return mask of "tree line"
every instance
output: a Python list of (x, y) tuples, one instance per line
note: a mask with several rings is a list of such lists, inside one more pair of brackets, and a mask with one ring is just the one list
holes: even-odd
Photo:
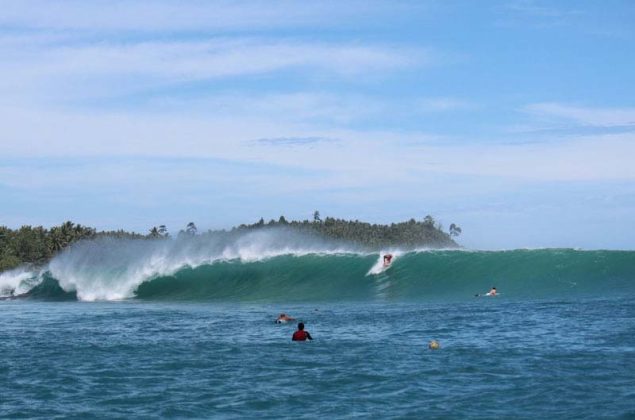
[(67, 221), (60, 225), (47, 229), (41, 226), (23, 226), (19, 229), (13, 230), (5, 226), (0, 226), (0, 272), (14, 268), (24, 264), (41, 264), (50, 260), (55, 254), (81, 239), (91, 239), (102, 236), (121, 238), (145, 238), (146, 236), (121, 230), (115, 231), (97, 231), (93, 228)]
[(413, 219), (399, 223), (392, 223), (388, 225), (373, 224), (356, 220), (348, 220), (329, 217), (321, 219), (319, 211), (314, 211), (313, 220), (289, 221), (282, 215), (277, 221), (273, 219), (266, 223), (262, 217), (256, 224), (238, 226), (235, 230), (250, 230), (268, 227), (288, 227), (302, 231), (318, 234), (323, 237), (355, 244), (366, 248), (375, 250), (386, 247), (398, 247), (402, 248), (429, 247), (435, 248), (448, 247), (459, 247), (451, 236), (459, 236), (462, 229), (455, 224), (451, 224), (449, 233), (444, 232), (442, 224), (437, 222), (431, 215), (426, 216), (420, 221)]
[[(200, 234), (194, 222), (188, 223), (186, 227), (178, 232), (177, 238), (205, 235), (238, 233), (266, 228), (275, 228), (284, 227), (330, 239), (357, 245), (369, 249), (378, 249), (388, 247), (412, 248), (421, 246), (434, 248), (445, 247), (458, 247), (457, 243), (452, 238), (461, 234), (461, 228), (453, 223), (450, 227), (449, 233), (443, 232), (443, 226), (429, 215), (418, 221), (414, 219), (404, 222), (385, 225), (368, 223), (357, 220), (347, 220), (330, 217), (321, 218), (319, 211), (315, 211), (312, 220), (288, 221), (283, 215), (277, 220), (266, 221), (262, 218), (254, 224), (242, 224), (227, 231), (208, 231)], [(98, 231), (94, 228), (67, 221), (60, 225), (47, 229), (41, 226), (26, 226), (13, 230), (5, 226), (0, 226), (0, 272), (18, 267), (24, 264), (44, 264), (57, 253), (80, 240), (107, 237), (133, 239), (160, 240), (170, 238), (167, 227), (163, 225), (152, 227), (146, 235), (122, 230), (112, 231)]]

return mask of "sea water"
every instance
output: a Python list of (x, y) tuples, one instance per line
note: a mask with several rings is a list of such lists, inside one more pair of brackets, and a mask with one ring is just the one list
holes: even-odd
[[(320, 303), (295, 305), (139, 302), (135, 301), (97, 303), (13, 301), (0, 304), (0, 357), (0, 416), (12, 418), (35, 417), (191, 417), (292, 418), (365, 417), (635, 417), (635, 299), (631, 298), (544, 299), (525, 301), (501, 298), (471, 298), (462, 303)], [(278, 324), (272, 322), (281, 310), (302, 320), (315, 340), (311, 342), (291, 342), (296, 323)], [(430, 350), (427, 345), (433, 338), (442, 345), (439, 350)]]
[[(237, 245), (180, 244), (173, 242), (95, 242), (79, 244), (45, 266), (0, 274), (0, 294), (9, 299), (0, 301), (0, 418), (98, 417), (103, 418), (152, 418), (175, 417), (218, 418), (338, 418), (351, 417), (412, 418), (635, 418), (635, 252), (628, 251), (524, 250), (490, 252), (461, 250), (396, 252), (390, 268), (376, 270), (383, 253), (366, 253), (340, 249), (277, 246), (250, 240)], [(281, 311), (304, 322), (314, 341), (291, 342), (296, 323), (278, 324), (273, 322)], [(498, 297), (475, 297), (494, 286), (501, 292)], [(427, 348), (432, 339), (441, 343), (437, 351)]]

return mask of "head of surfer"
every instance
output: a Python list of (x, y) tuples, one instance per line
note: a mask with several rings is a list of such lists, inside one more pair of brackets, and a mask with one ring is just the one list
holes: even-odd
[(298, 322), (298, 330), (302, 331), (303, 329), (304, 331), (304, 325), (301, 321), (299, 324)]

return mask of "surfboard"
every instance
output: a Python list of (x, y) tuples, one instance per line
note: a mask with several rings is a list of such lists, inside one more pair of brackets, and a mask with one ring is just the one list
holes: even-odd
[(380, 254), (380, 255), (377, 261), (373, 267), (368, 271), (367, 276), (371, 275), (375, 275), (383, 273), (393, 266), (393, 265), (395, 261), (396, 257), (395, 253), (392, 253), (391, 263), (384, 265), (383, 258), (383, 254)]

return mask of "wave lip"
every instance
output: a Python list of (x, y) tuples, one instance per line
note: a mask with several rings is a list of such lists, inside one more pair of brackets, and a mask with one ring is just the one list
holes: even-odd
[(27, 293), (34, 287), (41, 282), (41, 274), (27, 267), (19, 267), (19, 268), (0, 273), (0, 297), (10, 297), (22, 295)]
[[(85, 301), (106, 300), (119, 300), (135, 297), (137, 289), (144, 283), (156, 279), (172, 276), (185, 269), (214, 265), (220, 262), (237, 261), (243, 263), (253, 263), (285, 255), (304, 256), (317, 253), (325, 255), (347, 254), (355, 252), (353, 247), (347, 247), (312, 236), (285, 229), (275, 228), (243, 233), (229, 233), (188, 237), (166, 240), (145, 240), (104, 238), (79, 242), (55, 257), (42, 271), (55, 279), (64, 291), (75, 293), (78, 299)], [(12, 280), (7, 282), (14, 286), (20, 282), (12, 275)]]

